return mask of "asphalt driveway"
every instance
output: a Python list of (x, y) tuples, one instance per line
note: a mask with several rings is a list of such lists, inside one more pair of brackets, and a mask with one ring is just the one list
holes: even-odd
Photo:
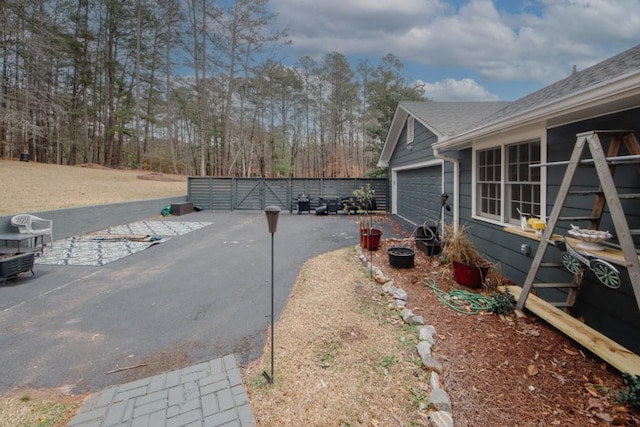
[[(200, 221), (212, 224), (101, 267), (53, 266), (36, 264), (34, 276), (11, 280), (0, 290), (0, 394), (18, 386), (42, 388), (64, 387), (74, 393), (92, 392), (129, 380), (133, 376), (173, 369), (234, 353), (239, 363), (255, 360), (261, 355), (270, 321), (271, 241), (264, 213), (260, 211), (202, 212), (172, 218), (168, 221)], [(358, 217), (342, 215), (317, 216), (282, 213), (275, 236), (275, 304), (277, 317), (283, 308), (303, 263), (315, 255), (358, 243)], [(137, 365), (141, 367), (113, 373), (108, 372)]]

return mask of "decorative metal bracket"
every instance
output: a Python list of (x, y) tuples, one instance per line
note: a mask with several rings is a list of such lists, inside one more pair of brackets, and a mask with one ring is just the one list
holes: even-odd
[(612, 264), (593, 255), (587, 252), (580, 253), (576, 250), (564, 239), (553, 242), (556, 246), (562, 252), (561, 257), (563, 265), (570, 272), (575, 275), (580, 274), (584, 271), (585, 267), (593, 271), (596, 277), (601, 283), (610, 288), (615, 289), (619, 288), (621, 284), (620, 273)]

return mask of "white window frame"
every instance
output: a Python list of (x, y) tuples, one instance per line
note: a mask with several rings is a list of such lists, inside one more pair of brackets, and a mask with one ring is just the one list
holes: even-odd
[(413, 143), (415, 135), (415, 121), (413, 116), (409, 115), (406, 122), (407, 124), (407, 130), (406, 134), (407, 138), (407, 145)]
[[(510, 197), (509, 197), (507, 161), (507, 146), (515, 145), (529, 142), (540, 141), (540, 162), (545, 164), (547, 156), (547, 148), (546, 129), (541, 130), (529, 130), (506, 136), (484, 140), (474, 144), (472, 151), (472, 218), (482, 221), (505, 226), (519, 226), (520, 223), (510, 218), (509, 211)], [(479, 209), (478, 178), (478, 152), (484, 150), (494, 149), (499, 147), (501, 151), (501, 165), (500, 190), (501, 196), (500, 215), (496, 217), (490, 217), (481, 213)], [(546, 218), (546, 196), (547, 180), (546, 167), (541, 167), (540, 172), (540, 215)]]

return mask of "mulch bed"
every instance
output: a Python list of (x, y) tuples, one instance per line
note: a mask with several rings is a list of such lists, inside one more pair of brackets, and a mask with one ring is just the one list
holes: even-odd
[[(428, 257), (416, 249), (415, 267), (411, 269), (390, 268), (386, 248), (403, 242), (383, 239), (380, 248), (373, 253), (373, 263), (393, 279), (395, 285), (406, 290), (409, 296), (407, 306), (436, 328), (438, 339), (434, 355), (445, 367), (443, 379), (452, 402), (454, 419), (457, 426), (498, 425), (522, 426), (573, 425), (640, 425), (640, 411), (615, 402), (618, 392), (625, 389), (621, 375), (532, 314), (519, 312), (506, 316), (490, 314), (469, 315), (459, 313), (442, 303), (424, 282), (434, 283), (437, 288), (449, 292), (455, 289), (463, 289), (453, 279), (450, 267), (441, 265), (437, 257)], [(495, 293), (484, 289), (488, 296)], [(413, 248), (413, 242), (409, 241), (407, 245)]]

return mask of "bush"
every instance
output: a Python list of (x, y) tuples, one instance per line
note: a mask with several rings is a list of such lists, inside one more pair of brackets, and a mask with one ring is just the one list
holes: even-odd
[(619, 399), (623, 402), (627, 403), (637, 409), (640, 409), (640, 375), (633, 376), (627, 373), (623, 373), (622, 375), (625, 384), (627, 388), (619, 393)]

